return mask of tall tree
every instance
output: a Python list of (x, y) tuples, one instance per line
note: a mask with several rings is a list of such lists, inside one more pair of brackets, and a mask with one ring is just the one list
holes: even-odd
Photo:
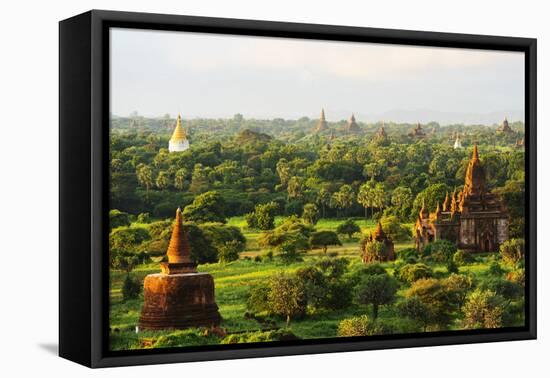
[[(365, 210), (365, 219), (368, 215), (367, 209), (370, 208), (372, 209), (375, 205), (375, 182), (371, 180), (362, 185), (359, 190), (357, 197), (357, 202), (363, 206)], [(372, 212), (371, 215), (372, 217)]]
[(333, 207), (344, 211), (344, 214), (347, 214), (347, 209), (352, 206), (355, 196), (351, 187), (351, 186), (346, 184), (341, 186), (340, 190), (336, 192), (332, 195), (332, 201)]

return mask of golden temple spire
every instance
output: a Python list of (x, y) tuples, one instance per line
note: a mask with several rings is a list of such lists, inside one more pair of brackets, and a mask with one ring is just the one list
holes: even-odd
[(445, 199), (443, 203), (443, 211), (448, 211), (450, 203), (449, 205), (449, 199), (448, 190), (446, 193)]
[(380, 221), (379, 220), (374, 231), (371, 235), (372, 238), (376, 240), (380, 240), (385, 238), (385, 234), (384, 232)]
[(476, 142), (474, 145), (472, 157), (472, 160), (479, 160), (479, 156), (477, 144)]
[(187, 273), (192, 273), (196, 272), (196, 265), (191, 258), (191, 252), (188, 231), (184, 229), (182, 222), (182, 215), (181, 210), (179, 207), (176, 212), (176, 218), (173, 226), (172, 233), (167, 251), (168, 263), (161, 263), (162, 272), (168, 274)]
[(182, 126), (181, 114), (178, 114), (176, 126), (170, 140), (173, 142), (186, 140), (187, 139), (187, 135), (185, 130)]
[(458, 207), (456, 196), (456, 190), (454, 190), (451, 197), (451, 207), (450, 211), (452, 215), (453, 214), (457, 211), (457, 207)]

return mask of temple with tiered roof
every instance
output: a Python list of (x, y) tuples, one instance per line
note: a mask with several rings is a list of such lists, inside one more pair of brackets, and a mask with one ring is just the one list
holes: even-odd
[(178, 115), (175, 129), (169, 142), (169, 152), (181, 152), (186, 150), (190, 147), (186, 132), (182, 125), (181, 115), (179, 113)]
[(514, 133), (513, 129), (510, 127), (508, 121), (506, 117), (502, 123), (497, 129), (497, 133), (511, 134)]
[(420, 123), (417, 123), (416, 127), (408, 134), (409, 137), (418, 139), (426, 137), (426, 134), (422, 128)]
[(507, 208), (502, 199), (490, 191), (487, 185), (484, 167), (479, 157), (478, 146), (474, 145), (473, 153), (467, 168), (463, 190), (459, 192), (454, 191), (450, 198), (448, 192), (441, 208), (438, 202), (435, 212), (430, 214), (424, 203), (415, 224), (415, 235), (416, 247), (419, 251), (430, 242), (443, 239), (455, 243), (459, 249), (467, 250), (473, 252), (493, 252), (498, 250), (500, 245), (509, 238), (509, 216)]

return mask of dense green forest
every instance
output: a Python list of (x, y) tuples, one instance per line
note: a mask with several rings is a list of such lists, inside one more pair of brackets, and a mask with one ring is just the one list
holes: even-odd
[[(523, 258), (525, 174), (524, 131), (523, 123), (510, 124), (514, 132), (498, 133), (495, 126), (422, 124), (426, 136), (419, 138), (408, 136), (415, 124), (359, 123), (359, 130), (349, 132), (346, 121), (329, 123), (328, 131), (314, 132), (318, 120), (247, 119), (238, 114), (230, 119), (193, 119), (185, 125), (191, 147), (185, 152), (169, 153), (167, 147), (175, 121), (170, 118), (112, 117), (110, 148), (110, 174), (111, 340), (113, 349), (123, 349), (363, 335), (523, 325)], [(144, 275), (158, 272), (158, 263), (166, 252), (173, 218), (179, 206), (190, 233), (192, 256), (201, 271), (207, 271), (215, 277), (217, 301), (223, 320), (219, 335), (202, 330), (134, 332), (142, 302), (141, 289)], [(461, 190), (474, 142), (478, 145), (489, 188), (503, 198), (510, 214), (510, 240), (493, 253), (471, 255), (444, 241), (434, 242), (421, 251), (414, 250), (411, 229), (423, 202), (432, 212), (448, 193)], [(398, 259), (394, 261), (364, 265), (359, 257), (365, 252), (364, 239), (380, 220), (385, 233), (394, 241)], [(463, 148), (452, 148), (458, 134)], [(383, 125), (386, 136), (377, 133)]]
[[(385, 124), (388, 138), (376, 138), (375, 133), (381, 124), (363, 125), (363, 132), (347, 135), (344, 121), (331, 125), (332, 130), (314, 134), (315, 121), (304, 118), (296, 121), (274, 120), (268, 121), (246, 120), (237, 114), (232, 120), (194, 120), (189, 123), (191, 150), (169, 154), (167, 146), (174, 120), (142, 120), (114, 119), (111, 140), (111, 207), (133, 214), (146, 213), (155, 218), (173, 217), (174, 208), (188, 206), (198, 194), (215, 190), (223, 199), (225, 217), (248, 214), (257, 205), (273, 201), (279, 204), (277, 212), (283, 215), (301, 215), (305, 204), (315, 204), (322, 212), (323, 217), (360, 216), (364, 214), (391, 214), (410, 220), (416, 216), (422, 198), (426, 197), (430, 210), (434, 210), (436, 201), (442, 201), (446, 192), (461, 189), (472, 143), (477, 141), (491, 188), (505, 196), (515, 219), (522, 217), (524, 181), (524, 150), (515, 146), (516, 141), (523, 138), (522, 123), (511, 125), (519, 131), (515, 134), (496, 134), (494, 127), (457, 125), (442, 127), (436, 124), (423, 125), (428, 137), (419, 141), (406, 136), (414, 125)], [(460, 132), (463, 149), (452, 149), (455, 132)]]

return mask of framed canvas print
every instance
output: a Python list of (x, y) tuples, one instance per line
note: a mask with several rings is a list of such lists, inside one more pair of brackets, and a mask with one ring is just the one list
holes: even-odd
[(99, 367), (529, 339), (536, 338), (536, 46), (534, 39), (103, 11), (93, 11), (60, 22), (60, 356), (91, 367)]

